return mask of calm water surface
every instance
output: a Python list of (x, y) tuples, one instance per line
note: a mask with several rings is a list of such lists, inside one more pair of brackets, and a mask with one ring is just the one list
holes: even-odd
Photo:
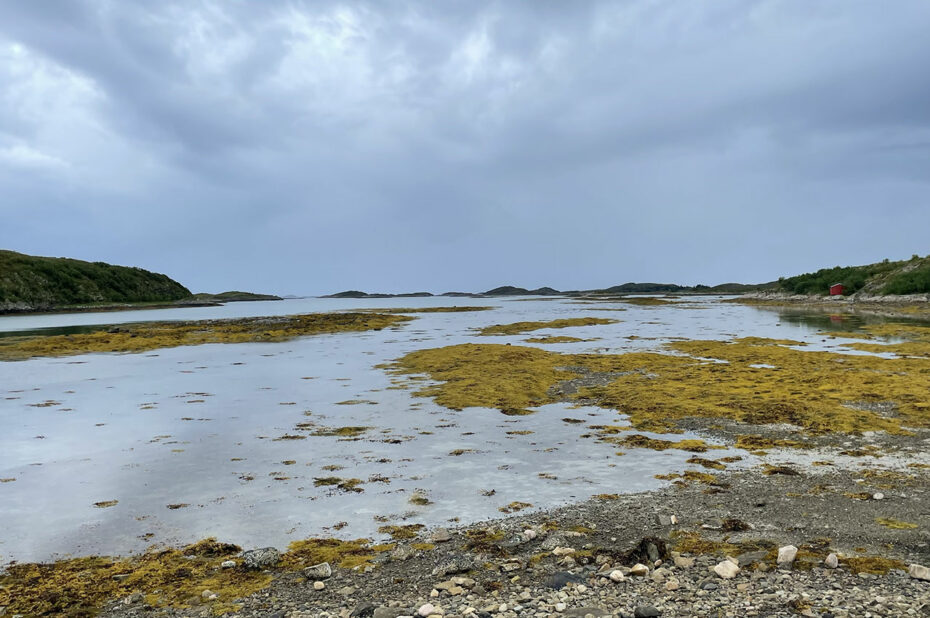
[[(777, 313), (705, 298), (683, 299), (674, 306), (647, 307), (562, 300), (409, 298), (376, 300), (312, 299), (228, 304), (220, 307), (0, 317), (0, 332), (13, 333), (156, 320), (181, 320), (291, 314), (376, 307), (416, 307), (488, 304), (494, 311), (424, 314), (397, 329), (309, 337), (287, 342), (182, 347), (139, 354), (101, 354), (0, 364), (0, 479), (16, 479), (0, 483), (0, 563), (93, 553), (126, 554), (156, 544), (184, 543), (212, 535), (247, 547), (274, 545), (283, 549), (292, 540), (323, 534), (352, 538), (375, 537), (382, 522), (438, 525), (500, 516), (499, 507), (518, 500), (542, 509), (604, 493), (636, 492), (659, 486), (655, 473), (686, 470), (689, 453), (632, 449), (618, 457), (613, 446), (580, 437), (590, 424), (625, 423), (623, 416), (609, 410), (550, 405), (527, 417), (508, 417), (488, 408), (451, 411), (397, 388), (377, 365), (418, 349), (470, 342), (521, 343), (526, 337), (547, 334), (598, 337), (599, 341), (539, 346), (565, 352), (617, 352), (656, 348), (673, 339), (726, 339), (749, 335), (809, 342), (809, 349), (834, 349), (845, 340), (821, 336), (822, 319), (785, 319)], [(583, 316), (618, 319), (617, 324), (537, 332), (522, 336), (477, 337), (473, 329), (491, 324)], [(295, 426), (309, 422), (322, 429), (354, 425), (371, 428), (356, 440), (309, 435)], [(361, 494), (315, 485), (314, 479), (333, 476), (362, 479)], [(415, 494), (426, 496), (432, 504), (417, 507), (408, 500)], [(94, 504), (116, 500), (117, 505), (101, 509)]]

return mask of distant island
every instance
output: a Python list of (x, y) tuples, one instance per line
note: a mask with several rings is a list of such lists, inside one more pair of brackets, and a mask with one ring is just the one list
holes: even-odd
[(64, 258), (32, 256), (0, 249), (0, 313), (20, 313), (49, 311), (112, 310), (129, 308), (212, 305), (235, 301), (264, 300), (280, 300), (278, 296), (262, 295), (236, 291), (213, 294), (193, 294), (184, 286), (166, 275), (138, 268)]
[[(842, 296), (891, 296), (925, 294), (930, 293), (930, 256), (922, 257), (915, 255), (909, 260), (893, 261), (887, 260), (877, 263), (860, 266), (836, 267), (821, 269), (815, 272), (781, 278), (776, 281), (757, 284), (725, 283), (712, 286), (702, 285), (687, 286), (670, 283), (631, 282), (600, 289), (560, 291), (550, 287), (531, 289), (509, 285), (501, 286), (482, 292), (447, 292), (436, 296), (451, 297), (553, 296), (575, 297), (608, 296), (621, 296), (635, 294), (717, 294), (738, 295), (750, 293), (782, 295), (828, 296), (832, 288)], [(354, 290), (339, 292), (322, 298), (371, 298), (430, 297), (435, 295), (428, 292), (400, 294), (370, 293)]]
[(426, 292), (396, 294), (380, 293), (370, 293), (354, 290), (349, 290), (325, 296), (322, 298), (358, 298), (362, 299), (420, 297), (470, 297), (474, 298), (510, 296), (563, 296), (572, 297), (602, 295), (652, 294), (661, 293), (694, 294), (739, 294), (751, 291), (772, 289), (776, 282), (755, 285), (732, 283), (721, 284), (713, 287), (703, 285), (691, 286), (657, 283), (634, 283), (633, 282), (602, 289), (560, 291), (550, 287), (531, 289), (509, 285), (497, 287), (483, 292), (448, 292), (436, 295)]

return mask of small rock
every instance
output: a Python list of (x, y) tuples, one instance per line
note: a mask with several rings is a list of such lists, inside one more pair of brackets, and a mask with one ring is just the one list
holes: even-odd
[(431, 573), (435, 576), (443, 576), (468, 572), (477, 566), (473, 560), (463, 555), (455, 555), (450, 557), (448, 561), (435, 568)]
[(630, 570), (630, 574), (636, 576), (646, 576), (649, 572), (649, 568), (645, 565), (640, 563), (636, 563)]
[(609, 574), (609, 579), (614, 582), (622, 582), (626, 580), (624, 574), (619, 570), (612, 570)]
[(876, 493), (871, 497), (875, 500), (883, 500), (885, 496), (884, 495), (883, 493), (879, 492)]
[(672, 525), (672, 520), (670, 515), (656, 514), (656, 523), (661, 526), (667, 527)]
[(313, 584), (313, 589), (317, 591), (321, 591), (325, 589), (325, 585), (324, 582), (320, 581), (315, 581)]
[(648, 557), (650, 561), (654, 563), (660, 560), (661, 556), (660, 555), (657, 547), (653, 542), (649, 542), (646, 547)]
[(399, 618), (400, 616), (413, 615), (417, 611), (412, 608), (406, 608), (386, 607), (382, 606), (374, 610), (371, 618)]
[(750, 587), (750, 583), (742, 583), (737, 585), (737, 590), (740, 592), (744, 592), (748, 591)]
[(332, 576), (332, 568), (328, 562), (324, 562), (305, 568), (303, 572), (304, 576), (311, 580), (320, 580), (327, 579)]
[(528, 541), (534, 540), (538, 536), (536, 531), (532, 529), (527, 529), (522, 532), (523, 537)]
[(555, 608), (556, 612), (563, 612), (567, 609), (567, 605), (562, 602), (560, 602), (555, 604)]
[(668, 591), (674, 591), (679, 589), (680, 585), (679, 580), (674, 578), (670, 578), (665, 584), (665, 589)]
[(646, 605), (635, 607), (634, 614), (634, 618), (656, 618), (661, 615), (658, 609), (652, 606)]
[(796, 557), (798, 550), (798, 548), (792, 545), (789, 545), (779, 548), (776, 562), (780, 565), (789, 565), (793, 563)]
[(368, 618), (372, 617), (374, 612), (376, 608), (374, 604), (363, 602), (356, 606), (350, 615), (350, 618)]
[(766, 558), (768, 552), (764, 551), (747, 552), (739, 555), (736, 558), (738, 565), (745, 567), (760, 562)]
[(831, 553), (824, 559), (824, 566), (830, 569), (836, 569), (838, 566), (838, 558), (835, 553)]
[(343, 596), (350, 596), (356, 592), (356, 588), (352, 586), (345, 586), (337, 591), (337, 593)]
[(113, 575), (112, 578), (114, 581), (121, 582), (129, 578), (130, 574), (116, 574), (118, 575)]
[(565, 556), (576, 553), (574, 549), (569, 547), (557, 547), (552, 550), (552, 554), (556, 556)]
[(915, 563), (910, 565), (908, 572), (911, 578), (926, 581), (930, 581), (930, 568)]
[(706, 580), (698, 586), (701, 590), (710, 591), (716, 590), (720, 587), (717, 584), (710, 580)]
[(587, 590), (587, 586), (583, 585), (584, 584), (580, 584), (576, 586), (576, 591), (581, 594), (585, 593)]
[(215, 600), (219, 596), (211, 590), (207, 589), (201, 592), (201, 597), (205, 600)]
[(724, 579), (732, 579), (738, 574), (740, 570), (738, 566), (729, 560), (724, 560), (716, 565), (713, 569), (718, 576)]
[(508, 605), (506, 604), (500, 604), (498, 608), (497, 609), (498, 613), (503, 613), (507, 611), (508, 609)]
[(582, 576), (563, 571), (564, 572), (558, 572), (549, 577), (545, 582), (547, 587), (558, 590), (570, 583), (582, 583), (586, 580)]
[(689, 568), (693, 567), (695, 562), (695, 558), (689, 557), (674, 556), (673, 559), (675, 566), (681, 568)]
[(430, 595), (428, 595), (432, 598), (436, 598), (439, 597), (440, 594), (439, 590), (434, 588), (435, 589), (431, 590)]
[(421, 606), (417, 611), (418, 615), (424, 618), (431, 615), (435, 612), (436, 608), (432, 604), (428, 603)]
[(450, 541), (453, 538), (449, 530), (444, 528), (439, 528), (434, 530), (430, 536), (430, 541), (436, 543), (441, 543)]
[(246, 569), (259, 570), (273, 566), (279, 562), (281, 558), (280, 552), (275, 547), (266, 547), (257, 549), (245, 551), (241, 556), (243, 565)]
[(416, 554), (416, 550), (409, 545), (400, 545), (390, 552), (390, 558), (395, 561), (405, 561), (411, 558)]
[(228, 560), (221, 563), (221, 568), (227, 569), (236, 567), (237, 563), (233, 560)]

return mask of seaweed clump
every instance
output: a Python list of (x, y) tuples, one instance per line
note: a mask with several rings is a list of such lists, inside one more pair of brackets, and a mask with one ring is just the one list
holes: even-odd
[[(675, 354), (636, 352), (621, 354), (561, 354), (533, 347), (492, 344), (468, 344), (414, 351), (386, 366), (394, 375), (425, 376), (434, 382), (413, 394), (433, 398), (437, 403), (451, 409), (478, 407), (521, 410), (559, 401), (567, 397), (560, 384), (594, 374), (606, 376), (605, 383), (581, 388), (568, 396), (627, 414), (633, 429), (665, 433), (677, 431), (680, 422), (690, 418), (727, 419), (748, 427), (739, 445), (757, 451), (773, 447), (800, 448), (805, 444), (792, 440), (771, 440), (747, 430), (754, 425), (787, 424), (811, 435), (873, 431), (907, 434), (910, 428), (930, 427), (930, 406), (925, 397), (930, 388), (930, 360), (922, 358), (885, 358), (802, 350), (788, 342), (751, 338), (727, 342), (708, 340), (678, 341), (665, 346)], [(848, 406), (848, 402), (895, 402), (896, 415), (884, 415), (865, 406)]]
[(240, 553), (240, 548), (234, 545), (216, 543), (212, 538), (181, 549), (171, 549), (149, 552), (133, 558), (119, 559), (104, 557), (89, 557), (64, 560), (48, 564), (15, 564), (7, 567), (5, 574), (0, 575), (0, 604), (13, 614), (43, 615), (92, 616), (108, 601), (140, 592), (150, 606), (165, 608), (183, 608), (200, 601), (202, 590), (209, 589), (218, 596), (212, 607), (213, 614), (222, 614), (238, 609), (236, 601), (268, 586), (272, 577), (261, 572), (221, 568), (220, 563)]
[(573, 318), (559, 319), (548, 321), (527, 321), (508, 324), (488, 326), (479, 330), (479, 335), (513, 335), (543, 329), (556, 329), (572, 327), (611, 324), (617, 321), (612, 319), (589, 317), (582, 318)]
[(121, 326), (117, 329), (102, 330), (88, 333), (64, 335), (11, 337), (0, 340), (0, 360), (22, 360), (34, 357), (54, 357), (90, 353), (136, 353), (160, 348), (217, 343), (279, 342), (310, 335), (377, 330), (398, 325), (413, 319), (405, 315), (366, 313), (330, 313), (272, 317), (264, 317), (178, 322), (155, 322)]

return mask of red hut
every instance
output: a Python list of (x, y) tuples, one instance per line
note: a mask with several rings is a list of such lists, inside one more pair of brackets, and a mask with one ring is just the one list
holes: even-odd
[(833, 296), (839, 295), (843, 295), (845, 290), (845, 286), (841, 283), (837, 283), (830, 286), (829, 291), (830, 295)]

